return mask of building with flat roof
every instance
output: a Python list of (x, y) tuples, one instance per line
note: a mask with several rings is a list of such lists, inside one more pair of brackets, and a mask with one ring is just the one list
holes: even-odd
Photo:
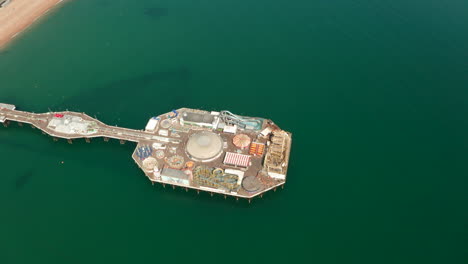
[(183, 112), (180, 118), (180, 122), (185, 125), (191, 125), (203, 127), (207, 127), (211, 128), (216, 127), (217, 123), (217, 120), (215, 116), (209, 113), (199, 113), (187, 111)]
[(189, 185), (189, 176), (182, 171), (180, 170), (169, 168), (164, 168), (161, 173), (160, 175), (163, 181), (170, 183), (174, 183), (178, 184)]

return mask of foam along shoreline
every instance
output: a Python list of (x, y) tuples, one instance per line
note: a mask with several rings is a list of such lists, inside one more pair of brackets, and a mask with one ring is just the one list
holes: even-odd
[(39, 18), (48, 13), (48, 11), (56, 5), (62, 2), (64, 0), (11, 0), (8, 4), (0, 8), (0, 49), (2, 49), (11, 41), (31, 25)]

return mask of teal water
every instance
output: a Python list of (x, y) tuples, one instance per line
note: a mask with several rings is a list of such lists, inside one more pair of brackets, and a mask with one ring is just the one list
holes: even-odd
[(205, 0), (141, 0), (137, 1), (82, 0), (68, 2), (33, 26), (0, 53), (0, 101), (17, 105), (19, 109), (38, 112), (67, 109), (86, 112), (107, 123), (139, 129), (144, 127), (149, 117), (181, 107), (215, 110), (228, 109), (235, 113), (269, 118), (293, 134), (293, 147), (286, 189), (267, 194), (250, 205), (246, 202), (152, 186), (130, 158), (134, 145), (96, 140), (91, 144), (54, 142), (36, 130), (15, 125), (0, 129), (0, 263), (166, 263), (173, 262), (382, 263), (464, 263), (468, 261), (467, 247), (468, 105), (468, 1), (365, 1)]

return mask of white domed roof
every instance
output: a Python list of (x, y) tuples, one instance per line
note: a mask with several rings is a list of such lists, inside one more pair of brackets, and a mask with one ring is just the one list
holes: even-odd
[(218, 134), (212, 132), (206, 131), (203, 131), (192, 134), (187, 141), (186, 150), (187, 152), (193, 159), (203, 161), (208, 161), (218, 157), (222, 153), (223, 149), (223, 142), (221, 138)]

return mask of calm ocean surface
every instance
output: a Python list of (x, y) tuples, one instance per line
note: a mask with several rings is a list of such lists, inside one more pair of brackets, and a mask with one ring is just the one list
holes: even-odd
[(209, 262), (350, 263), (467, 263), (468, 229), (468, 1), (353, 1), (219, 0), (137, 0), (75, 0), (67, 3), (32, 27), (0, 53), (0, 101), (17, 105), (18, 109), (37, 112), (67, 109), (86, 112), (109, 124), (141, 129), (150, 117), (181, 107), (221, 110), (228, 109), (235, 113), (271, 118), (282, 128), (293, 133), (293, 147), (288, 181), (284, 190), (269, 193), (252, 203), (219, 197), (152, 186), (130, 158), (134, 145), (94, 140), (91, 145), (79, 140), (70, 145), (63, 141), (55, 142), (35, 129), (14, 125), (0, 129), (0, 263), (184, 263)]

